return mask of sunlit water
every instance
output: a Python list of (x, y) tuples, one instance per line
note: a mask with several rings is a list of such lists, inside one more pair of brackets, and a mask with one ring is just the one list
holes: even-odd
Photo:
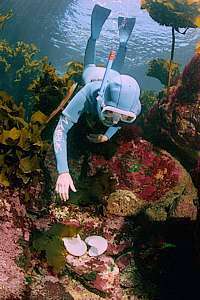
[[(58, 0), (3, 0), (0, 6), (4, 11), (9, 8), (13, 10), (14, 16), (5, 27), (1, 35), (12, 42), (19, 40), (29, 42), (33, 42), (40, 48), (42, 55), (47, 55), (59, 72), (63, 72), (65, 63), (71, 60), (78, 60), (82, 62), (87, 41), (90, 34), (90, 17), (92, 9), (95, 3), (113, 9), (103, 28), (100, 38), (97, 43), (97, 63), (105, 63), (108, 54), (111, 49), (117, 50), (118, 44), (117, 16), (136, 16), (136, 24), (129, 42), (126, 62), (124, 68), (124, 73), (134, 76), (142, 87), (146, 89), (155, 89), (160, 87), (159, 82), (155, 79), (148, 78), (145, 74), (147, 67), (147, 62), (154, 58), (169, 58), (171, 45), (171, 28), (159, 25), (151, 19), (147, 12), (140, 10), (139, 4), (139, 0)], [(200, 29), (191, 29), (184, 35), (176, 34), (176, 45), (175, 60), (184, 65), (193, 54), (196, 42), (200, 39)]]

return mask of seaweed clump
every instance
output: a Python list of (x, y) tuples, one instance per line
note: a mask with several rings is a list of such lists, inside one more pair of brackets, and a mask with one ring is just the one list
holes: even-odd
[(79, 231), (80, 230), (79, 228), (75, 226), (58, 223), (59, 224), (55, 224), (47, 231), (41, 232), (37, 231), (33, 233), (32, 240), (32, 244), (31, 249), (41, 255), (40, 259), (46, 261), (50, 267), (52, 267), (53, 271), (58, 272), (56, 273), (62, 272), (64, 268), (66, 263), (65, 258), (66, 253), (67, 253), (62, 240), (63, 237), (72, 237), (76, 235)]

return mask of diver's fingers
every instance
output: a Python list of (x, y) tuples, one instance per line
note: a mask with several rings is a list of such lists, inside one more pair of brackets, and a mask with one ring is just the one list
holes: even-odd
[(61, 200), (65, 201), (68, 200), (68, 190), (69, 186), (65, 185), (62, 184), (62, 186), (60, 183), (59, 188), (59, 193)]
[(70, 182), (70, 187), (73, 192), (76, 192), (77, 191), (72, 180)]
[(68, 190), (69, 190), (69, 186), (65, 185), (64, 184), (62, 191), (63, 200), (65, 201), (69, 199), (69, 195)]
[(56, 190), (55, 188), (56, 191), (59, 195), (62, 200), (62, 195), (60, 194), (62, 194), (61, 190), (61, 186), (58, 182), (56, 185)]
[(68, 184), (70, 185), (64, 185), (58, 184), (56, 187), (56, 191), (59, 195), (62, 201), (63, 200), (65, 201), (69, 199), (69, 186), (73, 192), (76, 192), (77, 191), (73, 183), (73, 181), (72, 181)]

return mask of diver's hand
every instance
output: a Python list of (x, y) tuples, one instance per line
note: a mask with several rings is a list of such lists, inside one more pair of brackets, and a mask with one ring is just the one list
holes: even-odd
[(89, 134), (87, 137), (90, 142), (97, 143), (102, 143), (108, 141), (108, 137), (106, 135), (100, 134)]
[(58, 193), (59, 193), (61, 199), (65, 201), (69, 199), (69, 187), (72, 191), (76, 192), (76, 189), (74, 185), (73, 181), (70, 174), (67, 172), (66, 172), (59, 175), (57, 180), (56, 185), (55, 191)]

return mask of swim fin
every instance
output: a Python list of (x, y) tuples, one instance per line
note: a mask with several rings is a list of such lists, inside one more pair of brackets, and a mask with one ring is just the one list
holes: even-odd
[(129, 39), (136, 21), (136, 18), (130, 18), (122, 17), (118, 17), (118, 25), (120, 41), (119, 47), (118, 49), (116, 58), (112, 66), (112, 69), (116, 71), (121, 72), (124, 62), (127, 48), (126, 45)]
[(111, 11), (112, 10), (108, 9), (96, 4), (93, 9), (91, 17), (91, 35), (92, 39), (98, 39), (102, 28)]
[(119, 17), (118, 18), (118, 27), (119, 31), (120, 43), (127, 43), (129, 39), (135, 24), (136, 20), (136, 18), (132, 17), (133, 18)]

